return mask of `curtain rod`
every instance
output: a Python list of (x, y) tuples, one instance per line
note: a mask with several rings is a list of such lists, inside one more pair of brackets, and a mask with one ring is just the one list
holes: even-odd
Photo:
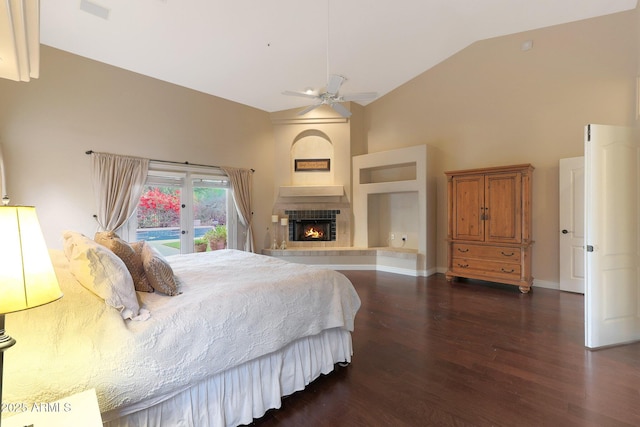
[[(220, 166), (216, 166), (203, 164), (191, 163), (187, 161), (183, 162), (172, 161), (162, 160), (152, 159), (148, 159), (153, 162), (154, 162), (170, 164), (195, 166), (204, 167), (216, 168), (221, 169), (221, 167)], [(93, 150), (89, 150), (84, 153), (88, 155), (95, 153), (94, 152)], [(251, 168), (251, 172), (255, 172), (255, 169)]]

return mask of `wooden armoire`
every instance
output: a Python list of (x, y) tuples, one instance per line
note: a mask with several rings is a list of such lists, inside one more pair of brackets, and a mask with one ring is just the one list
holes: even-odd
[(450, 281), (457, 277), (477, 279), (519, 286), (521, 292), (528, 293), (533, 281), (531, 270), (532, 232), (532, 215), (531, 210), (533, 165), (527, 164), (518, 165), (446, 172), (448, 193), (448, 270), (445, 277)]

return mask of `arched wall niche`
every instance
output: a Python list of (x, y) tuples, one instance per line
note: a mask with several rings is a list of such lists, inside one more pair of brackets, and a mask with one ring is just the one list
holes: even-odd
[[(329, 185), (333, 184), (334, 178), (334, 146), (331, 140), (327, 134), (317, 129), (308, 129), (298, 134), (293, 140), (290, 152), (290, 161), (291, 181), (292, 185)], [(325, 160), (329, 159), (329, 171), (311, 170), (307, 171), (295, 169), (296, 160)]]

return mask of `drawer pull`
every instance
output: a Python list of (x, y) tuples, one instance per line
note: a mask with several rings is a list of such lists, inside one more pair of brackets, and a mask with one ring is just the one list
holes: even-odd
[(458, 265), (457, 263), (458, 267), (462, 268), (466, 268), (470, 265), (466, 264), (462, 264), (458, 263)]
[(505, 256), (509, 257), (515, 255), (515, 252), (510, 252), (512, 253), (508, 254), (503, 251), (501, 251), (501, 253), (504, 257)]
[(508, 271), (504, 268), (501, 268), (501, 271), (505, 273), (514, 273), (515, 271), (516, 270), (512, 269)]
[(469, 249), (467, 248), (457, 248), (458, 251), (462, 253), (465, 253), (469, 251)]

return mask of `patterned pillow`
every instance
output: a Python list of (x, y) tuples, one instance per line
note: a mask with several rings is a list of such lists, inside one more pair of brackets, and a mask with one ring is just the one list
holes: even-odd
[(149, 282), (154, 289), (167, 295), (172, 296), (180, 294), (176, 280), (173, 271), (171, 267), (164, 257), (159, 253), (150, 245), (143, 241), (142, 250), (142, 259), (145, 273), (148, 278)]
[(114, 231), (96, 232), (94, 240), (98, 243), (108, 248), (122, 260), (131, 274), (134, 284), (135, 290), (145, 292), (153, 292), (153, 288), (149, 283), (149, 281), (145, 274), (144, 268), (141, 257), (141, 252), (137, 252), (131, 245), (122, 239)]

